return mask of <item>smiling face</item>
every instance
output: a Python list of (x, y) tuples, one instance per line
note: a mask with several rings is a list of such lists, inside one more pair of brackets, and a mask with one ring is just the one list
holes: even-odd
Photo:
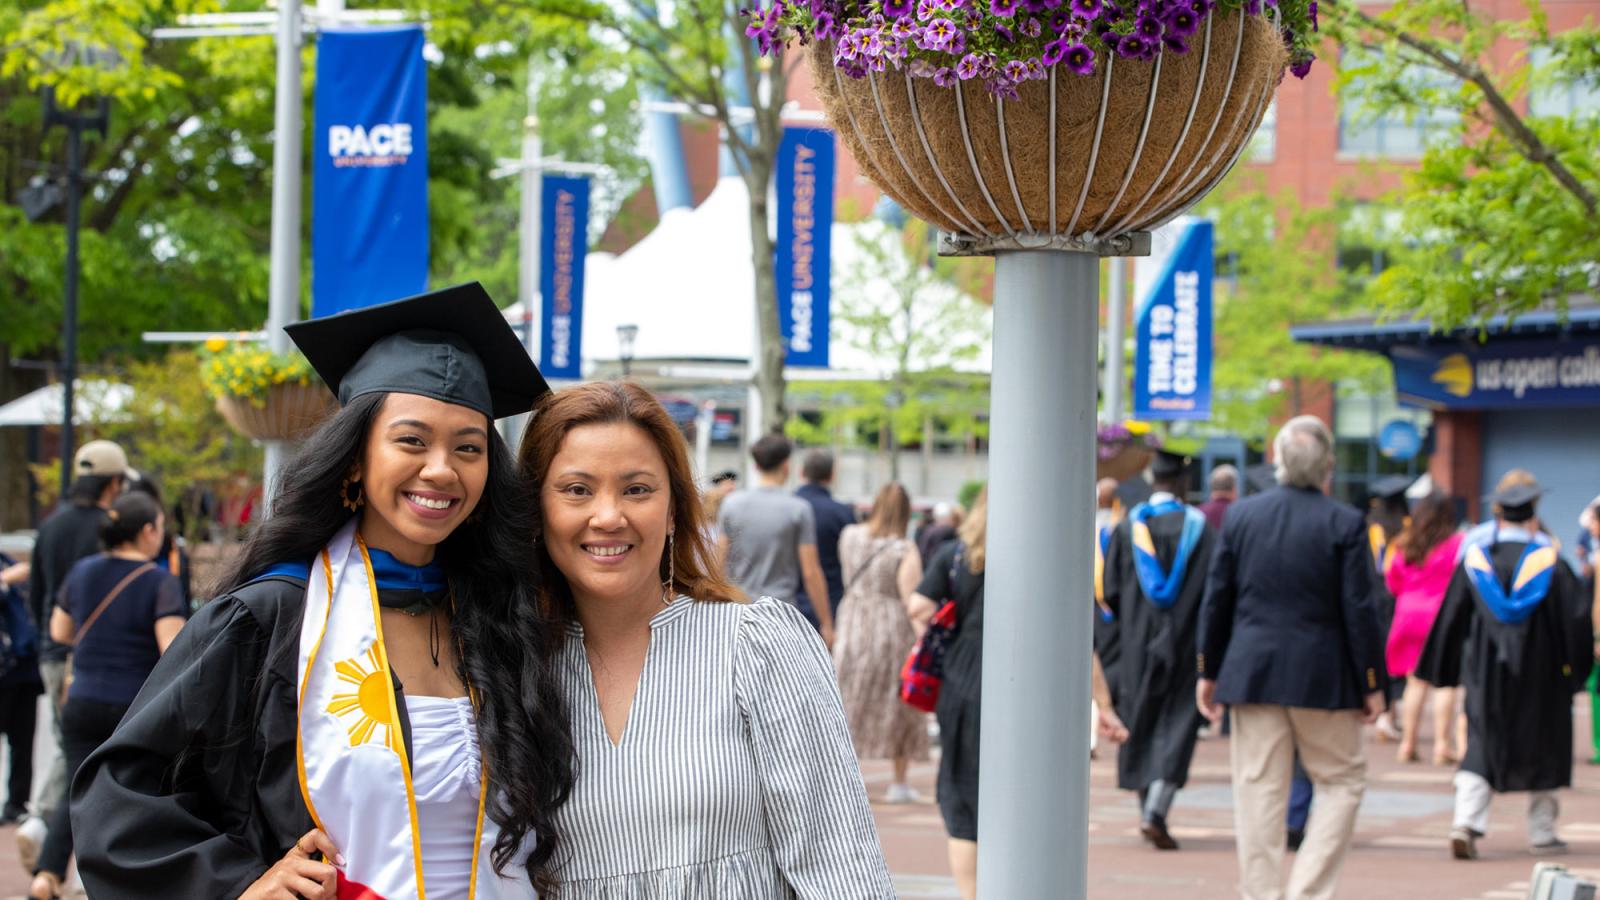
[(659, 603), (661, 599), (661, 563), (672, 519), (672, 500), (666, 464), (648, 433), (630, 422), (581, 425), (566, 433), (541, 482), (540, 495), (544, 541), (552, 561), (566, 578), (578, 608), (601, 603)]
[(364, 452), (352, 478), (360, 480), (365, 502), (362, 508), (361, 534), (369, 545), (389, 552), (405, 562), (418, 565), (431, 561), (435, 548), (469, 516), (481, 498), (488, 474), (488, 420), (484, 414), (458, 405), (416, 395), (395, 393), (388, 395), (368, 431)]

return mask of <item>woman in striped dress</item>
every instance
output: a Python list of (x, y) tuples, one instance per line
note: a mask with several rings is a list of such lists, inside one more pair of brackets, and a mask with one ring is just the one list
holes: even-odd
[(561, 900), (683, 898), (871, 898), (894, 897), (825, 647), (794, 607), (767, 597), (745, 603), (715, 565), (681, 435), (663, 408), (642, 387), (624, 382), (580, 384), (545, 399), (537, 409), (519, 454), (523, 472), (536, 488), (543, 520), (535, 541), (548, 611), (569, 629), (555, 666), (571, 712), (579, 773), (572, 797), (556, 816), (564, 839), (552, 867)]

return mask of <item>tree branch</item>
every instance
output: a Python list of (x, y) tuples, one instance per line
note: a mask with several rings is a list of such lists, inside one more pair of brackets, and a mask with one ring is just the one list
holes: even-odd
[(1456, 58), (1439, 46), (1350, 6), (1351, 13), (1357, 21), (1388, 36), (1432, 61), (1436, 67), (1478, 87), (1491, 110), (1496, 126), (1528, 160), (1545, 168), (1558, 183), (1581, 203), (1589, 215), (1596, 216), (1600, 203), (1595, 196), (1525, 122), (1501, 93), (1487, 72), (1477, 63)]

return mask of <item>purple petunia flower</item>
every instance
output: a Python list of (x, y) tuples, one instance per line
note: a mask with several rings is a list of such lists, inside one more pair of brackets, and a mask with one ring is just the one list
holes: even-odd
[(955, 84), (957, 79), (953, 70), (949, 67), (940, 67), (934, 71), (932, 78), (936, 86), (944, 87), (950, 87)]
[(937, 8), (933, 0), (918, 0), (916, 13), (919, 20), (925, 22), (931, 20), (936, 14)]
[(1030, 13), (1037, 14), (1044, 12), (1045, 10), (1044, 0), (1021, 0), (1021, 4), (1024, 9)]
[(1027, 75), (1027, 67), (1025, 63), (1016, 59), (1005, 64), (1003, 71), (1006, 78), (1014, 82), (1019, 82), (1026, 79)]
[(952, 38), (958, 33), (954, 24), (948, 19), (940, 18), (934, 20), (925, 27), (919, 40), (919, 44), (923, 49), (932, 50), (939, 50), (944, 49)]
[(1067, 68), (1079, 75), (1089, 75), (1094, 71), (1095, 55), (1092, 49), (1081, 43), (1075, 43), (1065, 48), (1062, 61)]
[(1009, 28), (1003, 25), (997, 24), (994, 27), (996, 34), (1008, 43), (1014, 42), (1015, 38), (1014, 32)]
[(1000, 99), (1019, 100), (1020, 96), (1014, 83), (1008, 79), (1001, 77), (990, 81), (987, 86), (991, 94)]
[(914, 0), (883, 0), (883, 13), (889, 19), (900, 20), (912, 14), (914, 10)]
[(975, 31), (981, 27), (982, 23), (982, 15), (976, 10), (968, 10), (964, 13), (963, 20), (963, 26), (969, 32)]
[(1058, 39), (1045, 44), (1043, 50), (1042, 61), (1045, 66), (1053, 66), (1062, 61), (1069, 46), (1073, 46), (1065, 39)]
[(1190, 37), (1198, 31), (1200, 23), (1200, 16), (1191, 8), (1181, 7), (1172, 13), (1168, 20), (1167, 29), (1169, 34), (1179, 37)]
[(1317, 0), (1311, 0), (1308, 6), (1308, 12), (1310, 21), (1314, 32), (1319, 31), (1318, 10), (1318, 4)]
[(1260, 15), (1262, 8), (1261, 0), (1246, 0), (1242, 10), (1248, 15)]
[(1183, 38), (1167, 35), (1162, 38), (1162, 43), (1168, 51), (1178, 54), (1186, 54), (1190, 49), (1188, 44)]
[(977, 54), (968, 54), (956, 65), (956, 73), (959, 79), (965, 81), (977, 77), (981, 70), (981, 57)]
[(1306, 52), (1304, 56), (1294, 59), (1291, 64), (1290, 71), (1295, 77), (1302, 79), (1306, 77), (1310, 70), (1315, 59), (1314, 54)]
[(1036, 38), (1041, 36), (1043, 32), (1043, 27), (1038, 18), (1029, 17), (1023, 21), (1020, 30), (1026, 36), (1032, 38)]
[[(1129, 34), (1121, 37), (1118, 41), (1115, 48), (1118, 55), (1124, 58), (1135, 59), (1142, 58), (1148, 49), (1148, 42), (1136, 34)], [(1113, 35), (1107, 34), (1105, 38), (1108, 42)]]
[(1142, 15), (1136, 21), (1133, 33), (1143, 38), (1147, 41), (1155, 41), (1161, 38), (1165, 29), (1160, 20), (1151, 15)]
[(824, 11), (816, 14), (814, 22), (814, 33), (817, 40), (828, 40), (833, 38), (839, 33), (834, 17), (831, 13)]
[(953, 56), (960, 56), (965, 52), (967, 45), (967, 38), (965, 32), (957, 31), (946, 44), (943, 49), (943, 51)]
[(990, 0), (989, 5), (991, 14), (997, 17), (1004, 18), (1013, 18), (1017, 9), (1017, 0)]
[(1103, 9), (1102, 0), (1072, 0), (1072, 11), (1078, 18), (1089, 21), (1099, 18)]
[(1027, 77), (1031, 80), (1044, 80), (1049, 76), (1039, 57), (1031, 57), (1025, 62)]

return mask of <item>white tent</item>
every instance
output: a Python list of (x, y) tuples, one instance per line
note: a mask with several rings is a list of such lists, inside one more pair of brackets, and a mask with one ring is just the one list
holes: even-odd
[[(0, 426), (36, 426), (61, 424), (63, 409), (63, 387), (58, 383), (39, 388), (0, 407)], [(80, 380), (75, 381), (74, 424), (82, 424), (88, 421), (104, 420), (116, 416), (132, 399), (133, 389), (127, 385), (99, 380)]]
[[(699, 208), (669, 211), (652, 232), (620, 256), (590, 253), (586, 272), (582, 352), (586, 364), (618, 359), (617, 325), (638, 325), (634, 356), (635, 361), (699, 361), (747, 366), (756, 342), (754, 273), (751, 263), (747, 191), (741, 178), (722, 179)], [(853, 224), (834, 224), (832, 231), (832, 285), (835, 310), (845, 289), (862, 292), (868, 303), (887, 303), (892, 295), (888, 277), (862, 279), (860, 238), (898, 242), (898, 234), (877, 221)], [(833, 376), (875, 377), (887, 374), (888, 363), (855, 347), (849, 328), (833, 318), (830, 352)], [(987, 372), (990, 364), (990, 344), (985, 336), (979, 360), (962, 367)], [(795, 370), (790, 377), (819, 377), (819, 370)], [(940, 283), (929, 289), (959, 295), (955, 287)], [(922, 365), (937, 367), (945, 360), (921, 360)]]

